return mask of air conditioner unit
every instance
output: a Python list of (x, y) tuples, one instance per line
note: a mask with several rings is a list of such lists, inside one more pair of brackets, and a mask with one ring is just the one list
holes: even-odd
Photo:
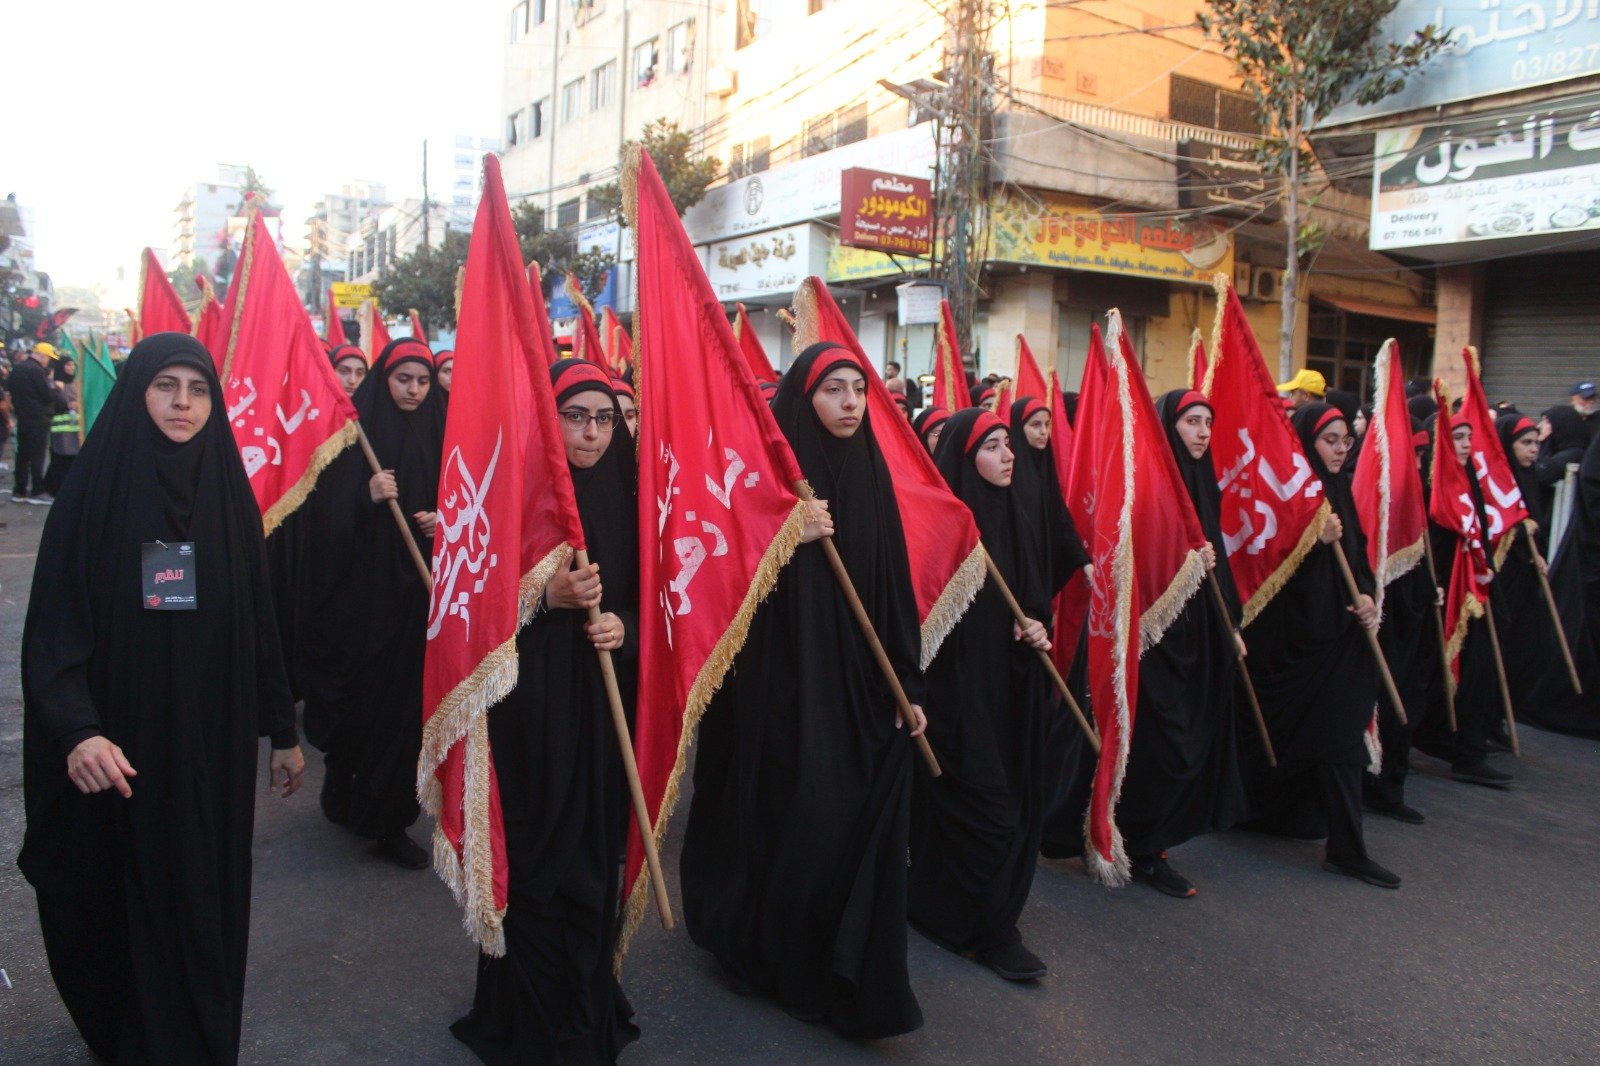
[(1282, 283), (1282, 271), (1277, 269), (1258, 267), (1253, 269), (1250, 292), (1257, 299), (1270, 301), (1279, 299), (1281, 295)]
[(708, 71), (705, 90), (707, 94), (719, 97), (727, 97), (737, 92), (737, 71), (725, 65), (712, 66)]

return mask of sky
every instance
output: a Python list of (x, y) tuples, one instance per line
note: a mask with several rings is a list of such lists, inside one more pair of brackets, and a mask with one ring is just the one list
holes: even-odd
[(504, 28), (513, 0), (275, 0), (271, 4), (146, 0), (137, 3), (72, 0), (9, 0), (3, 18), (6, 47), (0, 129), (0, 196), (14, 192), (21, 206), (34, 208), (36, 263), (59, 285), (105, 286), (115, 295), (119, 267), (131, 288), (141, 248), (171, 245), (175, 206), (187, 185), (216, 178), (217, 163), (252, 164), (285, 209), (285, 238), (297, 246), (304, 241), (304, 221), (322, 195), (358, 178), (384, 182), (391, 200), (420, 194), (421, 146), (424, 137), (498, 137)]

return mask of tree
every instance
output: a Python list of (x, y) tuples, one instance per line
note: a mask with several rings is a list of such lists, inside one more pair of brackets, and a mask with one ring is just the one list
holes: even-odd
[(1308, 218), (1305, 183), (1313, 167), (1307, 141), (1309, 132), (1343, 102), (1371, 104), (1402, 90), (1407, 80), (1445, 45), (1449, 34), (1432, 25), (1417, 30), (1404, 44), (1380, 40), (1379, 31), (1400, 0), (1210, 0), (1210, 11), (1196, 13), (1203, 30), (1230, 52), (1268, 130), (1257, 155), (1265, 171), (1279, 176), (1286, 234), (1285, 270), (1281, 294), (1280, 379), (1290, 376), (1296, 322), (1299, 274), (1327, 234)]
[(563, 229), (550, 229), (545, 226), (545, 212), (531, 200), (522, 200), (513, 210), (513, 224), (518, 236), (520, 250), (525, 263), (538, 262), (542, 275), (551, 275), (562, 271), (575, 252), (575, 240), (573, 234)]
[[(632, 143), (639, 143), (650, 154), (679, 216), (703, 199), (707, 188), (717, 175), (720, 164), (713, 156), (696, 157), (690, 135), (681, 129), (676, 122), (665, 119), (657, 119), (644, 126), (639, 142), (627, 142), (623, 149), (623, 157)], [(591, 205), (597, 205), (607, 213), (617, 213), (620, 207), (620, 184), (614, 182), (589, 188), (588, 195)]]
[(200, 307), (203, 298), (197, 282), (198, 277), (204, 276), (211, 280), (214, 288), (220, 291), (225, 290), (226, 285), (218, 286), (215, 279), (211, 277), (210, 270), (203, 257), (196, 256), (188, 265), (181, 264), (173, 270), (168, 271), (168, 277), (178, 295), (192, 316)]
[(374, 281), (374, 289), (379, 305), (392, 313), (415, 308), (431, 329), (454, 329), (456, 322), (455, 292), (458, 273), (465, 265), (470, 237), (466, 232), (447, 231), (441, 247), (420, 246), (411, 254), (396, 260)]

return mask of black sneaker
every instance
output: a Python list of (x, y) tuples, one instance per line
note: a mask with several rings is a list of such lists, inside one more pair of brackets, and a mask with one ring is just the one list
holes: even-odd
[(1363, 804), (1364, 809), (1370, 813), (1387, 817), (1411, 825), (1425, 825), (1425, 818), (1422, 813), (1402, 802), (1387, 802), (1368, 798)]
[(1197, 891), (1193, 884), (1176, 871), (1167, 861), (1164, 853), (1156, 856), (1139, 857), (1132, 859), (1131, 866), (1134, 880), (1150, 885), (1159, 891), (1174, 898), (1190, 898), (1196, 895)]
[(427, 869), (430, 864), (430, 858), (427, 852), (410, 838), (402, 829), (379, 840), (377, 847), (379, 853), (404, 869), (413, 870)]
[(323, 812), (330, 821), (339, 826), (349, 826), (351, 777), (347, 774), (341, 774), (325, 768), (325, 775), (320, 795), (320, 805)]
[(1484, 761), (1474, 763), (1453, 765), (1450, 776), (1454, 780), (1503, 789), (1509, 788), (1514, 781), (1513, 775), (1494, 768)]
[(1402, 883), (1400, 877), (1370, 859), (1365, 859), (1349, 862), (1327, 858), (1322, 865), (1325, 870), (1355, 878), (1373, 886), (1388, 889), (1398, 889)]
[(1024, 982), (1038, 980), (1047, 974), (1047, 968), (1043, 962), (1019, 941), (979, 953), (977, 959), (1007, 981)]

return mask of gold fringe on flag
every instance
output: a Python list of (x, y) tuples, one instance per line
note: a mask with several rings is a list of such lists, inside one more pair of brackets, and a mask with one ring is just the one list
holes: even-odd
[(358, 437), (357, 422), (353, 418), (321, 444), (313, 453), (305, 473), (263, 514), (264, 536), (270, 536), (290, 514), (303, 504), (313, 490), (320, 475), (331, 462), (346, 448), (355, 443)]
[(1231, 287), (1231, 278), (1227, 274), (1219, 272), (1213, 276), (1213, 289), (1216, 296), (1216, 303), (1210, 338), (1207, 370), (1200, 391), (1208, 397), (1211, 395), (1216, 369), (1221, 356), (1221, 338), (1224, 313), (1228, 293)]
[(225, 358), (219, 375), (222, 386), (226, 389), (234, 360), (249, 286), (254, 255), (254, 224), (260, 209), (260, 201), (252, 198), (247, 205), (243, 254), (238, 265), (237, 292), (235, 311), (231, 325)]

